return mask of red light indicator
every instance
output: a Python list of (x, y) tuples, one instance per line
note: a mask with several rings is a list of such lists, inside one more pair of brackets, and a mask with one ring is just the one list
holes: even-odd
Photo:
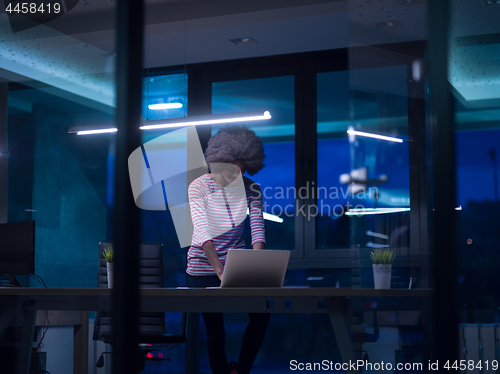
[(151, 344), (147, 344), (148, 347), (151, 347), (153, 345)]
[(152, 353), (147, 353), (147, 357), (151, 357), (149, 358), (153, 357), (153, 354)]
[(161, 358), (163, 357), (163, 353), (159, 352), (158, 353), (158, 357)]
[(470, 239), (467, 239), (467, 244), (470, 244), (468, 245), (472, 244), (472, 239), (468, 238)]

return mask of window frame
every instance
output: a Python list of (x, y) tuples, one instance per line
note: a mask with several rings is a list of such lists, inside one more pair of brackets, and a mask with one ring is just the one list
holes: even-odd
[[(403, 64), (407, 66), (408, 78), (408, 131), (411, 141), (409, 142), (411, 225), (410, 230), (411, 242), (410, 249), (397, 258), (396, 265), (407, 266), (411, 268), (423, 266), (428, 263), (427, 202), (427, 158), (426, 143), (425, 86), (423, 82), (412, 82), (412, 61), (423, 57), (426, 43), (419, 41), (386, 45), (351, 48), (234, 60), (193, 64), (183, 67), (188, 76), (188, 116), (211, 114), (212, 83), (220, 82), (294, 75), (295, 93), (295, 189), (305, 186), (308, 180), (317, 183), (316, 91), (316, 78), (318, 73)], [(316, 219), (307, 221), (306, 217), (298, 215), (295, 219), (295, 247), (292, 251), (289, 269), (338, 268), (351, 268), (351, 248), (327, 249), (316, 249)], [(366, 60), (363, 64), (352, 67), (350, 59), (353, 50), (375, 56), (375, 62)], [(211, 135), (211, 126), (197, 126), (197, 131), (204, 151)], [(298, 197), (296, 202), (299, 209), (304, 205), (316, 204), (316, 198), (301, 199)], [(181, 71), (182, 67), (173, 67), (166, 69), (155, 69), (156, 76), (161, 70), (164, 74)]]

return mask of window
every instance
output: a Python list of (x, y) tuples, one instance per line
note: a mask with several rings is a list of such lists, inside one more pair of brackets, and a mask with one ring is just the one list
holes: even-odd
[[(271, 112), (272, 120), (249, 122), (248, 126), (262, 139), (266, 156), (265, 167), (254, 176), (248, 176), (261, 186), (263, 194), (264, 212), (271, 216), (265, 216), (265, 224), (267, 247), (277, 249), (295, 249), (295, 143), (294, 80), (293, 76), (241, 80), (212, 83), (212, 110), (214, 114), (223, 113), (267, 110)], [(245, 240), (247, 246), (252, 242), (247, 228)], [(212, 135), (217, 132), (222, 126), (213, 126)], [(274, 218), (281, 218), (283, 222), (274, 222)]]

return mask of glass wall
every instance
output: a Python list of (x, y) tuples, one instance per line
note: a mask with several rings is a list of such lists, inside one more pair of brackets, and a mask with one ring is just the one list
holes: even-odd
[[(422, 180), (421, 169), (411, 155), (422, 151), (425, 160), (426, 144), (412, 135), (412, 126), (425, 127), (425, 110), (416, 109), (415, 103), (426, 100), (424, 89), (413, 95), (413, 63), (424, 57), (426, 5), (423, 1), (383, 2), (377, 6), (360, 1), (305, 1), (294, 5), (272, 2), (262, 8), (259, 4), (235, 4), (194, 9), (184, 4), (149, 3), (147, 16), (144, 104), (183, 102), (184, 107), (161, 112), (143, 108), (145, 120), (186, 116), (188, 96), (190, 113), (214, 115), (268, 109), (273, 117), (269, 121), (245, 123), (263, 140), (267, 166), (251, 178), (264, 189), (265, 213), (284, 220), (280, 223), (269, 219), (265, 222), (267, 249), (290, 249), (293, 254), (285, 280), (286, 286), (319, 287), (374, 288), (374, 278), (370, 254), (372, 250), (391, 249), (396, 253), (390, 287), (401, 289), (424, 287), (420, 277), (429, 277), (428, 244), (422, 238), (428, 229), (419, 220), (420, 202), (410, 198), (410, 191), (420, 188), (415, 180)], [(428, 356), (422, 323), (427, 320), (422, 305), (403, 306), (394, 298), (378, 298), (373, 310), (352, 300), (353, 326), (358, 330), (356, 349), (367, 352), (371, 362), (391, 362), (422, 363)], [(341, 362), (328, 315), (291, 314), (273, 314), (265, 342), (253, 368), (260, 371), (289, 372), (291, 359), (317, 363), (324, 359)], [(185, 285), (185, 249), (178, 240), (172, 211), (142, 211), (142, 240), (162, 242), (165, 261), (165, 284), (170, 287)], [(245, 315), (226, 314), (226, 346), (229, 360), (237, 358), (247, 319)], [(199, 335), (200, 372), (210, 372), (207, 356), (205, 327), (201, 321)], [(223, 125), (202, 125), (197, 128), (202, 148)], [(178, 129), (167, 129), (142, 135), (144, 144)], [(162, 370), (167, 367), (182, 371), (182, 364), (154, 363), (149, 370)], [(287, 191), (297, 192), (302, 187), (316, 194), (305, 198), (287, 195)], [(302, 204), (308, 213), (317, 208), (315, 217), (300, 217), (296, 210)], [(167, 315), (167, 320), (174, 332), (178, 327), (179, 316)], [(245, 229), (247, 248), (251, 242), (248, 224)], [(184, 354), (183, 347), (173, 347), (173, 354)], [(365, 137), (366, 133), (391, 139)], [(153, 88), (153, 81), (165, 82)]]
[[(114, 127), (115, 89), (115, 64), (114, 35), (97, 30), (80, 3), (52, 22), (35, 25), (16, 21), (4, 12), (1, 18), (2, 48), (1, 70), (3, 86), (9, 97), (2, 104), (6, 116), (6, 145), (9, 155), (1, 160), (7, 165), (6, 173), (2, 176), (3, 196), (7, 201), (6, 222), (35, 220), (35, 274), (41, 277), (48, 287), (97, 287), (98, 243), (109, 238), (109, 225), (112, 215), (112, 190), (113, 182), (114, 134), (80, 136), (68, 132), (71, 128)], [(38, 280), (31, 280), (32, 287), (44, 287)], [(113, 15), (114, 7), (110, 5), (106, 11)], [(112, 32), (111, 19), (106, 23)]]
[(340, 185), (340, 175), (350, 172), (350, 153), (347, 132), (349, 125), (349, 100), (350, 96), (348, 71), (320, 73), (317, 76), (317, 138), (318, 166), (317, 196), (319, 213), (317, 218), (316, 245), (319, 249), (332, 248), (350, 248), (350, 230), (349, 217), (345, 215), (346, 211), (346, 204), (349, 198), (348, 186)]
[[(500, 260), (497, 249), (499, 237), (497, 227), (500, 212), (498, 175), (499, 171), (500, 135), (500, 101), (498, 71), (494, 62), (500, 55), (497, 35), (500, 29), (494, 15), (498, 6), (493, 2), (486, 1), (476, 4), (464, 2), (451, 4), (451, 26), (449, 45), (449, 82), (454, 101), (455, 138), (456, 146), (456, 164), (458, 239), (458, 246), (460, 257), (459, 268), (460, 322), (472, 324), (477, 328), (479, 324), (498, 323), (500, 319), (498, 311), (499, 296), (497, 267)], [(469, 23), (474, 19), (481, 19), (481, 23), (474, 26)]]
[[(429, 290), (435, 287), (436, 256), (450, 249), (432, 247), (433, 239), (446, 233), (436, 231), (434, 192), (440, 188), (433, 179), (433, 167), (440, 162), (449, 145), (440, 150), (431, 130), (440, 126), (429, 107), (433, 66), (422, 67), (430, 60), (427, 30), (430, 16), (447, 19), (422, 0), (345, 1), (303, 0), (294, 1), (244, 2), (222, 1), (150, 1), (146, 7), (141, 126), (153, 121), (186, 117), (188, 113), (220, 114), (259, 110), (271, 111), (271, 121), (246, 123), (263, 140), (267, 167), (252, 177), (264, 191), (267, 248), (293, 251), (284, 286), (305, 288), (324, 287), (371, 290), (375, 287), (372, 252), (390, 249), (394, 254), (389, 285), (397, 292), (375, 291), (366, 299), (344, 298), (356, 355), (373, 363), (426, 363), (433, 358), (434, 305)], [(63, 15), (38, 25), (13, 22), (10, 14), (0, 13), (0, 224), (35, 220), (35, 272), (49, 288), (97, 288), (98, 242), (113, 238), (116, 133), (77, 135), (78, 130), (115, 129), (115, 90), (116, 37), (113, 3), (88, 0), (67, 6)], [(480, 338), (482, 325), (499, 323), (498, 256), (500, 107), (498, 72), (498, 3), (484, 0), (451, 2), (450, 34), (449, 47), (448, 81), (454, 104), (455, 163), (443, 169), (456, 168), (456, 202), (460, 323), (470, 324)], [(141, 242), (162, 244), (164, 287), (185, 287), (187, 245), (179, 230), (178, 209), (187, 209), (188, 163), (200, 159), (209, 139), (223, 126), (205, 125), (196, 127), (197, 152), (189, 148), (190, 133), (177, 133), (183, 126), (142, 132), (141, 154), (146, 155), (148, 176), (164, 175), (157, 191), (162, 209), (141, 209)], [(303, 362), (342, 361), (328, 314), (274, 313), (264, 344), (254, 366), (255, 371), (289, 372), (291, 359)], [(173, 362), (148, 362), (146, 372), (186, 372), (184, 344), (151, 353), (154, 358), (171, 357)], [(235, 360), (248, 317), (229, 313), (226, 317), (227, 349), (230, 358)], [(205, 327), (199, 323), (199, 373), (209, 373)], [(180, 332), (182, 313), (166, 313), (167, 332)], [(176, 185), (181, 194), (170, 195), (166, 179), (185, 178)], [(421, 290), (416, 302), (408, 306), (406, 296), (408, 288)], [(37, 279), (25, 277), (23, 285), (43, 287)], [(64, 365), (60, 358), (47, 370), (54, 374)], [(313, 197), (296, 197), (301, 186)], [(247, 246), (251, 243), (248, 222), (244, 233)], [(430, 372), (425, 366), (408, 372)], [(452, 305), (442, 313), (457, 312)], [(155, 157), (168, 148), (162, 159)], [(484, 358), (484, 349), (476, 355)]]
[[(22, 286), (36, 288), (98, 288), (99, 242), (111, 239), (113, 212), (114, 165), (116, 134), (77, 135), (77, 130), (104, 129), (115, 128), (116, 85), (115, 74), (116, 53), (115, 4), (91, 1), (45, 2), (46, 8), (31, 7), (28, 15), (2, 9), (0, 13), (0, 89), (2, 93), (0, 105), (0, 224), (34, 221), (34, 271), (30, 269), (31, 276), (17, 276)], [(73, 351), (73, 325), (66, 318), (81, 318), (85, 327), (89, 315), (78, 311), (70, 312), (39, 311), (39, 320), (35, 332), (37, 352), (45, 352), (49, 358), (44, 369), (52, 373), (71, 372), (73, 361), (86, 355), (87, 347), (82, 346), (80, 351)], [(11, 331), (1, 336), (0, 365), (2, 372), (16, 372), (15, 358), (19, 349), (19, 341)], [(104, 344), (93, 342), (90, 338), (88, 353), (93, 368), (98, 357), (93, 354), (105, 350)], [(0, 240), (1, 254), (5, 256), (9, 240), (3, 236)], [(90, 326), (92, 330), (94, 315), (91, 311)]]

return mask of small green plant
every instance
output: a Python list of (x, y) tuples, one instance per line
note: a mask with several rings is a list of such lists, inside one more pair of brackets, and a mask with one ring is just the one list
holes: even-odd
[(388, 248), (384, 248), (386, 249), (375, 249), (375, 250), (371, 252), (370, 257), (373, 262), (373, 264), (377, 265), (378, 264), (392, 264), (394, 260), (395, 256), (395, 255), (394, 251)]
[(112, 246), (109, 247), (104, 249), (103, 252), (103, 256), (108, 263), (112, 263), (114, 258), (114, 251)]

